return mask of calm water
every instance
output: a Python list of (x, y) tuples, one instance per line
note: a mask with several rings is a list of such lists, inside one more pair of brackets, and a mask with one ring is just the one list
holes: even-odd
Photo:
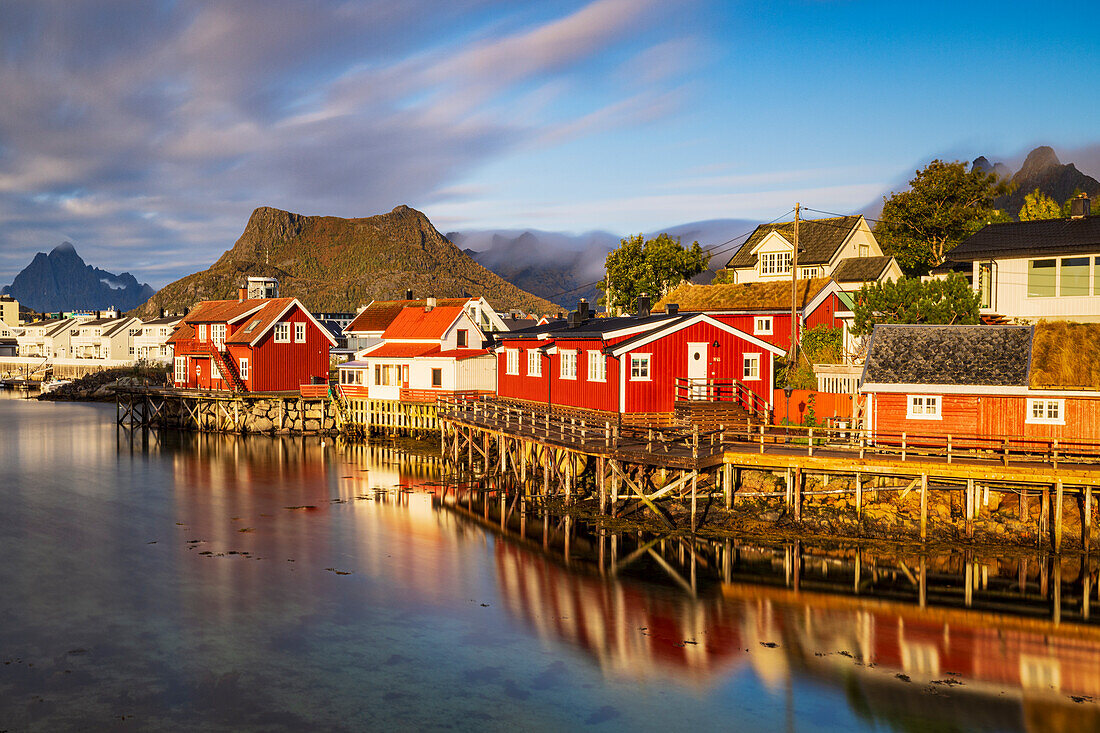
[[(513, 730), (981, 730), (1080, 731), (1100, 728), (1100, 632), (1086, 618), (1087, 597), (1095, 601), (1095, 568), (1087, 563), (1054, 565), (1042, 559), (857, 557), (849, 552), (604, 535), (567, 521), (506, 505), (502, 523), (500, 501), (444, 489), (432, 462), (364, 447), (322, 446), (320, 440), (117, 433), (111, 406), (50, 404), (0, 398), (0, 730), (362, 730), (371, 728)], [(920, 578), (926, 586), (927, 609), (918, 607)]]

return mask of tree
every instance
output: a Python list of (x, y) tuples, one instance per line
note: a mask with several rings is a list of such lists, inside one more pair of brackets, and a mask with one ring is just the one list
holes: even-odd
[(979, 296), (961, 274), (953, 273), (946, 278), (923, 281), (913, 278), (865, 284), (855, 295), (854, 319), (851, 333), (857, 337), (870, 334), (876, 324), (977, 324), (979, 320)]
[(1053, 198), (1041, 192), (1037, 187), (1033, 192), (1026, 195), (1024, 205), (1019, 212), (1019, 221), (1031, 221), (1062, 218), (1063, 214), (1063, 207), (1058, 205)]
[(934, 160), (926, 168), (917, 171), (908, 191), (896, 192), (884, 198), (883, 211), (874, 231), (885, 253), (894, 255), (906, 276), (922, 275), (943, 262), (946, 254), (964, 239), (989, 222), (1009, 220), (1007, 215), (993, 207), (992, 198), (1010, 192), (1010, 185), (995, 174), (973, 169), (968, 171), (966, 163)]
[(608, 278), (598, 286), (606, 292), (600, 302), (611, 309), (620, 308), (628, 309), (633, 307), (638, 296), (644, 293), (652, 297), (654, 302), (683, 281), (705, 270), (711, 256), (704, 252), (696, 240), (688, 249), (682, 246), (679, 238), (663, 233), (648, 241), (640, 234), (622, 239), (619, 247), (608, 254), (605, 263)]

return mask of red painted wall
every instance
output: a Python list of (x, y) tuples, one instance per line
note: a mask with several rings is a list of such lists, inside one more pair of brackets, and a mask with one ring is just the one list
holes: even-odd
[(834, 328), (840, 328), (841, 322), (834, 315), (837, 310), (844, 310), (836, 294), (829, 295), (816, 309), (805, 316), (806, 329), (821, 325), (825, 325)]
[(773, 423), (781, 426), (788, 418), (791, 424), (800, 424), (804, 422), (809, 410), (809, 396), (814, 395), (815, 408), (814, 410), (816, 419), (819, 423), (828, 417), (849, 418), (853, 415), (852, 397), (846, 394), (829, 393), (805, 390), (792, 390), (789, 406), (785, 392), (781, 389), (775, 389), (774, 397)]
[[(743, 355), (747, 353), (760, 353), (760, 380), (743, 382), (766, 402), (771, 402), (772, 375), (768, 351), (708, 323), (699, 323), (634, 350), (622, 356), (623, 367), (626, 373), (626, 391), (625, 412), (671, 412), (674, 408), (674, 396), (675, 378), (688, 375), (688, 343), (705, 342), (709, 344), (707, 374), (709, 379), (742, 379)], [(650, 381), (630, 380), (630, 353), (652, 355)], [(717, 349), (713, 345), (715, 340), (719, 345)]]
[[(606, 411), (618, 411), (618, 366), (615, 357), (602, 356), (607, 366), (607, 377), (604, 382), (589, 380), (587, 351), (592, 350), (602, 350), (608, 343), (603, 341), (562, 339), (556, 342), (559, 353), (549, 356), (540, 354), (542, 376), (527, 376), (528, 351), (535, 346), (519, 345), (519, 375), (506, 374), (507, 356), (503, 350), (497, 355), (498, 381), (497, 391), (499, 396), (532, 401), (556, 405)], [(561, 350), (577, 350), (577, 379), (561, 379)]]
[[(295, 391), (303, 384), (310, 384), (314, 377), (328, 382), (330, 341), (296, 304), (290, 312), (282, 317), (281, 322), (306, 323), (306, 343), (275, 343), (274, 338), (274, 328), (270, 329), (251, 350), (250, 373), (246, 384), (250, 391)], [(230, 350), (236, 360), (241, 356), (248, 356), (247, 347), (231, 345)], [(295, 328), (291, 325), (291, 337), (293, 341)]]

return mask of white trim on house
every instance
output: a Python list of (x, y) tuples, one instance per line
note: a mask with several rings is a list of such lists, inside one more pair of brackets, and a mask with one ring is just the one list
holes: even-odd
[[(294, 298), (277, 316), (267, 328), (261, 330), (248, 345), (251, 346), (256, 346), (262, 336), (274, 327), (274, 325), (282, 321), (282, 319), (296, 304), (304, 314), (321, 332), (330, 342), (332, 346), (338, 345), (338, 341), (304, 306), (297, 298)], [(240, 318), (228, 320), (231, 324)]]
[(906, 406), (906, 419), (925, 420), (942, 420), (942, 396), (924, 393), (907, 395)]
[[(1025, 424), (1065, 425), (1065, 403), (1064, 399), (1044, 397), (1030, 397), (1026, 399)], [(1041, 417), (1035, 416), (1035, 407), (1039, 407), (1041, 412), (1045, 414)]]
[(744, 340), (760, 348), (765, 349), (777, 355), (784, 355), (786, 351), (734, 327), (717, 320), (704, 313), (700, 313), (656, 331), (640, 341), (610, 347), (608, 353), (617, 356), (644, 346), (666, 336), (699, 323), (707, 323)]
[[(649, 353), (634, 353), (629, 353), (630, 363), (630, 381), (652, 381), (653, 358), (653, 354)], [(641, 362), (644, 358), (645, 364), (645, 376), (633, 376), (634, 366), (633, 362), (636, 357)]]

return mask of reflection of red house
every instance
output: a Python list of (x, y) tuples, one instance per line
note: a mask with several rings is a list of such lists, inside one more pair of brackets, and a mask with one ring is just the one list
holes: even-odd
[(206, 301), (199, 304), (183, 321), (168, 341), (174, 349), (174, 385), (179, 388), (243, 391), (295, 391), (303, 384), (328, 383), (329, 350), (337, 341), (295, 298), (243, 299), (235, 301)]

